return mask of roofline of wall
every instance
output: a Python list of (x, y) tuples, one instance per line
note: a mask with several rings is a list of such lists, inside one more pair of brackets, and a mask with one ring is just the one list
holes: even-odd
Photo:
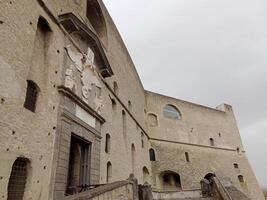
[(219, 110), (215, 108), (210, 107), (203, 105), (187, 101), (179, 99), (169, 96), (162, 94), (157, 93), (152, 91), (146, 90), (145, 89), (145, 94), (149, 94), (149, 93), (153, 95), (162, 96), (162, 97), (171, 99), (177, 101), (187, 104), (193, 105), (194, 106), (199, 107), (210, 110), (215, 111), (221, 113), (225, 113), (225, 111)]
[[(184, 145), (193, 146), (205, 148), (208, 148), (220, 150), (233, 151), (233, 152), (237, 150), (236, 149), (230, 148), (221, 147), (213, 146), (202, 145), (198, 144), (190, 143), (182, 142), (167, 140), (163, 139), (159, 139), (150, 137), (150, 139), (148, 140), (162, 142), (171, 143), (180, 144)], [(245, 151), (243, 150), (240, 152), (245, 153)]]

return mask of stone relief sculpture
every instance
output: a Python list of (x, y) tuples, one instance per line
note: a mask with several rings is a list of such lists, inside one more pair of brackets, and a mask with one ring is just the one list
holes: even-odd
[(75, 78), (74, 73), (75, 69), (74, 65), (70, 65), (70, 66), (67, 70), (66, 68), (65, 77), (65, 87), (66, 87), (72, 90), (76, 88)]
[(103, 104), (103, 97), (101, 96), (95, 96), (94, 103), (94, 110), (100, 114), (102, 109), (103, 109), (104, 105)]
[[(87, 54), (82, 54), (78, 52), (76, 52), (71, 49), (71, 45), (67, 45), (66, 48), (67, 54), (74, 64), (70, 66), (72, 67), (71, 68), (66, 70), (65, 86), (72, 89), (74, 86), (75, 88), (75, 83), (73, 75), (73, 71), (76, 66), (77, 70), (81, 73), (80, 81), (82, 86), (81, 90), (82, 98), (84, 101), (88, 103), (88, 100), (93, 84), (101, 90), (102, 86), (99, 75), (96, 70), (96, 67), (94, 63), (94, 53), (88, 46)], [(94, 106), (94, 108), (96, 112), (101, 113), (101, 109), (105, 106), (103, 104), (103, 100), (102, 96), (95, 94), (94, 101), (93, 100)]]
[(65, 48), (69, 57), (72, 61), (77, 69), (81, 72), (82, 72), (83, 68), (83, 57), (84, 57), (81, 53), (71, 50), (71, 45), (67, 45)]

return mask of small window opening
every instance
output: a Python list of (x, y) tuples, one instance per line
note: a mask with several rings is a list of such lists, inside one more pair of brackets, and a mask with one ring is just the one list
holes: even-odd
[(7, 200), (23, 200), (24, 193), (27, 180), (28, 172), (27, 168), (29, 163), (27, 159), (23, 158), (17, 158), (13, 164), (9, 181), (8, 186), (8, 195)]
[(156, 158), (154, 149), (150, 148), (149, 151), (150, 161), (156, 161)]
[(125, 142), (126, 140), (126, 136), (127, 138), (126, 133), (126, 114), (124, 110), (122, 110), (122, 123), (123, 135)]
[(24, 105), (25, 108), (33, 112), (35, 112), (36, 108), (36, 104), (38, 95), (38, 88), (36, 84), (32, 81), (31, 80), (27, 80), (27, 88), (25, 100)]
[(112, 166), (111, 162), (108, 162), (107, 165), (107, 175), (106, 179), (107, 177), (106, 182), (109, 183), (110, 183), (112, 178)]
[(109, 95), (109, 97), (111, 101), (112, 105), (112, 109), (115, 110), (116, 108), (116, 100)]
[(213, 138), (208, 139), (210, 140), (210, 145), (213, 146), (215, 145), (214, 140)]
[(234, 168), (239, 168), (238, 164), (236, 163), (232, 164), (234, 165)]
[(75, 135), (71, 135), (71, 142), (69, 160), (69, 169), (68, 174), (67, 189), (66, 194), (71, 195), (81, 191), (81, 189), (87, 185), (89, 185), (89, 172), (90, 152), (90, 143), (79, 137)]
[(109, 134), (106, 134), (105, 147), (105, 151), (106, 153), (110, 153), (111, 147), (111, 138)]
[(237, 150), (237, 153), (240, 153), (240, 148), (238, 146), (236, 150)]
[(244, 178), (241, 174), (240, 176), (239, 174), (238, 179), (240, 183), (244, 183)]
[(130, 100), (128, 102), (128, 108), (131, 112), (132, 108), (132, 104)]
[(190, 162), (189, 153), (187, 152), (185, 152), (185, 157), (187, 162)]
[(136, 155), (135, 150), (135, 146), (133, 143), (131, 147), (131, 152), (132, 166), (132, 173), (135, 174), (135, 163), (136, 159), (135, 161), (136, 157), (135, 153)]
[(145, 133), (141, 132), (141, 147), (144, 148), (144, 134)]
[(119, 90), (118, 85), (116, 81), (114, 81), (113, 84), (113, 89), (114, 93), (118, 96)]

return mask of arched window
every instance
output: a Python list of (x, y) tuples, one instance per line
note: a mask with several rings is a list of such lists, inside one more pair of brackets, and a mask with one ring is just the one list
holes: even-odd
[(149, 172), (147, 168), (147, 167), (144, 166), (143, 169), (143, 183), (147, 182), (148, 184), (150, 182), (149, 177)]
[(238, 179), (240, 183), (244, 183), (244, 177), (242, 175), (238, 175)]
[(114, 81), (113, 84), (113, 89), (114, 93), (118, 96), (119, 90), (118, 85), (116, 81)]
[(87, 17), (91, 24), (94, 29), (102, 41), (103, 42), (105, 43), (107, 39), (107, 34), (106, 25), (103, 13), (102, 12), (101, 8), (97, 1), (98, 0), (87, 0)]
[(132, 162), (131, 160), (132, 164), (132, 173), (135, 174), (135, 158), (136, 160), (135, 155), (135, 146), (136, 145), (132, 144), (131, 149), (131, 156)]
[(151, 161), (156, 161), (156, 158), (154, 149), (150, 148), (149, 151), (150, 162)]
[(132, 104), (130, 100), (128, 102), (128, 108), (131, 112), (132, 108)]
[(187, 162), (190, 162), (189, 153), (187, 152), (185, 152), (185, 157)]
[(175, 107), (176, 106), (170, 105), (169, 104), (165, 106), (163, 110), (163, 113), (164, 117), (171, 118), (169, 119), (174, 119), (178, 120), (181, 119), (181, 115), (180, 111)]
[(214, 143), (214, 139), (212, 138), (208, 139), (210, 140), (210, 145), (212, 146), (216, 145)]
[(105, 151), (106, 153), (110, 153), (111, 147), (111, 142), (110, 135), (108, 134), (106, 134), (105, 147)]
[(112, 178), (112, 166), (111, 162), (108, 162), (107, 165), (107, 175), (106, 179), (107, 177), (106, 182), (109, 183), (110, 183)]
[(157, 115), (153, 114), (154, 113), (149, 113), (148, 116), (148, 121), (150, 126), (158, 126), (158, 122)]
[(23, 200), (24, 193), (27, 180), (28, 172), (28, 166), (29, 162), (27, 159), (23, 158), (17, 158), (13, 164), (11, 173), (8, 185), (8, 195), (7, 199), (10, 200)]
[(38, 88), (36, 84), (32, 81), (31, 80), (27, 80), (27, 88), (25, 100), (24, 105), (25, 108), (33, 112), (35, 112), (37, 99), (38, 95)]

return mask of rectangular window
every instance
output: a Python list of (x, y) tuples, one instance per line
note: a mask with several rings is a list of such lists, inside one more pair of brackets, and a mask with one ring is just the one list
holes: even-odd
[(189, 153), (187, 152), (185, 152), (185, 157), (187, 162), (190, 162)]
[(37, 86), (33, 81), (27, 80), (27, 88), (25, 100), (24, 105), (25, 108), (33, 112), (35, 112), (36, 105), (38, 92)]

